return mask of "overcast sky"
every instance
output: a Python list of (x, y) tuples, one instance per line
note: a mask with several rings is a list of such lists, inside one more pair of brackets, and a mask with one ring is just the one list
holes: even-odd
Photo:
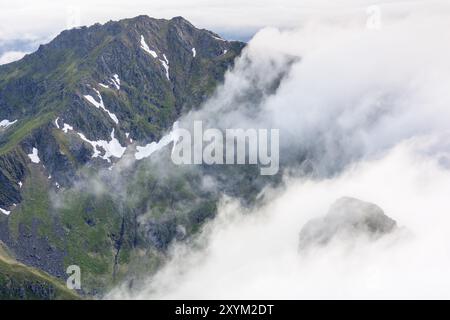
[(426, 3), (426, 8), (431, 8), (430, 3), (439, 2), (435, 0), (341, 0), (337, 1), (325, 0), (280, 0), (276, 1), (260, 0), (146, 0), (129, 0), (125, 1), (97, 0), (0, 0), (0, 64), (5, 63), (20, 56), (20, 52), (29, 52), (35, 50), (40, 43), (47, 42), (63, 30), (78, 25), (91, 25), (97, 22), (103, 23), (109, 20), (115, 20), (132, 17), (143, 14), (158, 18), (169, 18), (181, 15), (198, 27), (210, 29), (229, 39), (237, 39), (246, 41), (258, 30), (267, 26), (272, 26), (280, 28), (294, 28), (300, 26), (305, 18), (327, 15), (332, 18), (351, 11), (363, 21), (366, 17), (366, 11), (369, 6), (376, 4), (384, 11), (395, 12), (395, 7), (401, 5), (403, 9), (409, 6), (411, 11), (421, 10), (422, 3)]

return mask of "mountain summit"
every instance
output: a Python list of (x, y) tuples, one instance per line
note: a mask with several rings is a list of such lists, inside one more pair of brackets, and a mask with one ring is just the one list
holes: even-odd
[(36, 153), (35, 161), (41, 160), (47, 174), (60, 186), (69, 184), (76, 169), (94, 158), (109, 161), (122, 156), (125, 147), (133, 141), (151, 142), (160, 138), (162, 132), (171, 126), (181, 113), (199, 106), (223, 78), (224, 73), (243, 48), (243, 43), (225, 41), (213, 32), (198, 29), (182, 17), (176, 17), (170, 20), (154, 19), (147, 16), (139, 16), (135, 18), (64, 31), (48, 44), (40, 46), (38, 50), (19, 61), (0, 67), (0, 119), (4, 125), (0, 125), (0, 207), (6, 212), (11, 210), (13, 205), (21, 202), (20, 183), (26, 179), (28, 166), (34, 161), (26, 155)]

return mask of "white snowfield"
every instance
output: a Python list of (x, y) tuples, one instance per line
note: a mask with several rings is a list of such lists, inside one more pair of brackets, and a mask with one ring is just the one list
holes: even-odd
[[(112, 129), (111, 136), (111, 141), (101, 140), (93, 141), (88, 139), (83, 133), (78, 132), (73, 129), (73, 127), (68, 124), (64, 123), (64, 127), (62, 130), (67, 134), (69, 130), (75, 132), (82, 140), (86, 142), (92, 146), (94, 152), (92, 158), (100, 157), (105, 160), (111, 163), (111, 157), (120, 158), (122, 157), (126, 149), (126, 147), (121, 146), (120, 142), (115, 138), (114, 133), (114, 128)], [(104, 154), (102, 155), (103, 152), (102, 149), (104, 150)]]
[(158, 56), (155, 51), (151, 50), (145, 41), (145, 39), (143, 35), (141, 35), (141, 42), (140, 40), (141, 47), (143, 50), (150, 54), (153, 58), (157, 58)]
[[(146, 42), (145, 43), (145, 39), (143, 35), (141, 35), (141, 39), (140, 44), (142, 49), (148, 53), (154, 58), (158, 58), (158, 56), (156, 52), (150, 49)], [(165, 70), (165, 74), (167, 79), (170, 81), (169, 72), (169, 62), (165, 54), (163, 54), (164, 61), (163, 59), (159, 59), (159, 60), (164, 68)]]
[(12, 125), (17, 122), (17, 120), (11, 121), (10, 121), (6, 119), (5, 119), (1, 121), (0, 122), (0, 128), (6, 128)]
[(172, 142), (176, 143), (178, 139), (177, 128), (178, 130), (178, 122), (173, 123), (173, 128), (171, 132), (160, 139), (159, 142), (152, 142), (143, 147), (139, 146), (136, 147), (137, 151), (135, 154), (135, 158), (138, 160), (149, 157), (150, 156), (155, 152), (160, 150)]
[(32, 153), (30, 154), (28, 154), (29, 159), (30, 157), (31, 162), (36, 163), (40, 163), (40, 159), (38, 155), (38, 151), (36, 147), (35, 149), (33, 146)]
[[(99, 157), (111, 163), (111, 157), (120, 158), (122, 157), (126, 150), (115, 137), (115, 130), (113, 127), (111, 134), (111, 141), (101, 140), (93, 141), (88, 139), (84, 134), (74, 130), (73, 126), (65, 123), (61, 130), (65, 133), (69, 131), (73, 131), (84, 141), (91, 145), (93, 149), (92, 159), (93, 158)], [(137, 151), (135, 154), (135, 159), (140, 160), (149, 157), (154, 153), (173, 142), (175, 143), (178, 139), (178, 122), (174, 122), (172, 130), (168, 134), (164, 136), (157, 142), (152, 142), (144, 146), (136, 146)], [(33, 154), (27, 155), (31, 158), (35, 152), (37, 159), (37, 149), (33, 148)], [(127, 132), (125, 137), (129, 138), (129, 132)], [(132, 142), (131, 137), (130, 140)]]
[[(94, 151), (92, 158), (100, 157), (105, 160), (111, 162), (110, 157), (121, 158), (125, 152), (126, 147), (122, 147), (120, 143), (114, 136), (114, 129), (112, 129), (111, 135), (111, 139), (109, 142), (105, 140), (92, 141), (86, 138), (84, 134), (77, 132), (81, 139), (88, 143), (93, 147)], [(106, 152), (101, 156), (102, 151), (98, 148), (102, 148)]]
[(58, 123), (59, 117), (57, 117), (54, 122), (57, 128), (60, 129), (60, 127)]
[(9, 215), (11, 212), (7, 210), (0, 208), (0, 212), (6, 215)]
[(102, 97), (99, 91), (95, 89), (93, 89), (97, 94), (100, 101), (98, 102), (90, 95), (84, 95), (84, 98), (93, 105), (97, 108), (101, 109), (106, 112), (113, 121), (117, 124), (119, 123), (119, 121), (116, 115), (108, 110), (104, 105)]
[(109, 88), (109, 86), (102, 83), (99, 83), (100, 86), (104, 88)]
[(196, 48), (192, 48), (192, 52), (194, 59), (196, 56)]

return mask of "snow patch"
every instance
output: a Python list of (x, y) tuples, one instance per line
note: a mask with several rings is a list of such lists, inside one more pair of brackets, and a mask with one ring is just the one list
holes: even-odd
[(169, 62), (165, 54), (163, 54), (163, 57), (167, 65), (169, 65)]
[(114, 73), (113, 78), (110, 79), (111, 83), (115, 86), (117, 90), (120, 90), (120, 80), (118, 75)]
[(38, 151), (37, 149), (33, 147), (32, 152), (31, 154), (28, 154), (29, 159), (30, 157), (31, 162), (35, 163), (39, 163), (40, 161), (40, 159), (38, 155)]
[(224, 55), (229, 51), (225, 49), (223, 52), (223, 56)]
[[(85, 135), (81, 133), (77, 133), (83, 141), (87, 142), (93, 147), (94, 151), (92, 158), (100, 157), (105, 160), (111, 162), (110, 158), (112, 157), (121, 158), (126, 150), (126, 147), (122, 147), (120, 143), (114, 136), (114, 127), (111, 133), (111, 141), (100, 140), (96, 141), (92, 141), (87, 139)], [(103, 156), (101, 156), (102, 151), (98, 148), (102, 148), (105, 152)]]
[(18, 184), (21, 189), (23, 184), (21, 181), (20, 182), (19, 180)]
[(0, 122), (0, 128), (6, 128), (12, 125), (17, 122), (17, 120), (11, 121), (10, 121), (6, 119), (5, 119), (1, 121)]
[(97, 94), (100, 101), (98, 102), (90, 95), (84, 95), (84, 98), (93, 105), (97, 108), (104, 110), (115, 123), (118, 124), (119, 122), (117, 116), (113, 113), (108, 110), (104, 105), (102, 98), (102, 97), (99, 91), (95, 89), (93, 89)]
[(178, 122), (173, 123), (173, 128), (171, 132), (160, 139), (159, 142), (152, 142), (143, 147), (139, 146), (136, 147), (137, 151), (135, 154), (135, 158), (138, 160), (149, 157), (150, 156), (155, 152), (160, 150), (172, 142), (176, 143), (178, 139), (177, 131), (178, 129)]
[(59, 118), (58, 116), (55, 120), (55, 124), (58, 129), (60, 129), (60, 127), (58, 123)]
[(192, 54), (195, 59), (196, 56), (196, 49), (194, 48), (192, 48)]
[(144, 37), (145, 36), (141, 35), (141, 39), (140, 44), (141, 44), (141, 48), (148, 53), (154, 57), (152, 58), (156, 58), (158, 57), (155, 51), (151, 50), (150, 49), (146, 42), (145, 41)]
[[(110, 162), (111, 157), (121, 158), (125, 151), (127, 147), (122, 147), (119, 141), (115, 138), (114, 133), (114, 128), (112, 129), (111, 136), (111, 141), (100, 140), (96, 141), (92, 141), (87, 138), (83, 133), (76, 132), (73, 127), (68, 124), (64, 123), (64, 128), (62, 129), (66, 134), (70, 130), (75, 131), (80, 138), (92, 146), (94, 151), (92, 158), (100, 157)], [(102, 150), (98, 148), (102, 148), (105, 152), (103, 156), (101, 156)], [(51, 179), (51, 175), (49, 175), (48, 179)]]
[(11, 212), (7, 210), (0, 208), (0, 212), (1, 212), (6, 215), (9, 215)]
[(64, 123), (64, 125), (62, 129), (63, 132), (66, 133), (69, 131), (67, 130), (73, 130), (73, 127), (66, 123)]
[(109, 88), (109, 86), (102, 83), (99, 83), (100, 86), (104, 88)]
[(160, 59), (159, 59), (165, 70), (165, 74), (167, 79), (170, 81), (169, 72), (169, 62), (166, 56), (165, 55), (164, 53), (163, 56), (164, 60)]

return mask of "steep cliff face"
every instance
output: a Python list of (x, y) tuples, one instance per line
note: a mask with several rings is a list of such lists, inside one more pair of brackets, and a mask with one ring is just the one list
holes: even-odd
[[(244, 46), (242, 42), (230, 42), (207, 30), (199, 30), (180, 16), (167, 21), (141, 16), (135, 18), (64, 31), (52, 41), (19, 61), (0, 67), (0, 238), (15, 254), (17, 259), (63, 279), (67, 265), (76, 264), (84, 267), (88, 292), (94, 294), (101, 291), (117, 277), (125, 274), (136, 259), (154, 267), (158, 264), (158, 256), (172, 239), (183, 236), (186, 230), (178, 226), (180, 219), (176, 214), (164, 214), (168, 207), (174, 208), (177, 201), (192, 201), (187, 210), (197, 224), (215, 211), (214, 199), (208, 200), (209, 195), (200, 190), (198, 194), (199, 177), (192, 178), (191, 173), (183, 173), (171, 180), (156, 174), (143, 164), (133, 167), (127, 174), (130, 178), (120, 191), (121, 197), (133, 200), (119, 201), (110, 193), (93, 194), (73, 185), (78, 181), (94, 175), (102, 168), (108, 168), (134, 149), (136, 144), (143, 145), (159, 139), (180, 115), (199, 106), (213, 91)], [(161, 217), (144, 226), (139, 217), (148, 213), (150, 206), (153, 214)], [(99, 179), (113, 193), (110, 181)], [(159, 193), (147, 195), (152, 190)]]

